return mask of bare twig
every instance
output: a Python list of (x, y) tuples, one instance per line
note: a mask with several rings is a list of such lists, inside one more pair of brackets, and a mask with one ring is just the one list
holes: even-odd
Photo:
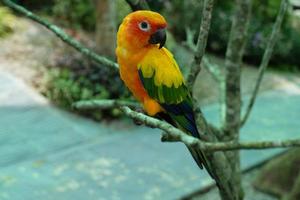
[(145, 1), (147, 0), (126, 0), (126, 1), (130, 6), (133, 11), (140, 10), (150, 10), (150, 8), (147, 2)]
[(285, 15), (288, 5), (288, 0), (282, 0), (281, 3), (279, 13), (277, 16), (275, 23), (273, 27), (272, 32), (267, 44), (266, 49), (263, 56), (262, 61), (259, 67), (259, 70), (257, 79), (253, 93), (251, 97), (244, 116), (243, 117), (241, 121), (241, 126), (243, 126), (246, 122), (251, 112), (253, 106), (255, 102), (263, 76), (266, 69), (270, 60), (274, 47), (275, 44), (278, 38), (278, 34), (279, 34), (283, 19)]
[(15, 10), (20, 13), (24, 14), (25, 16), (42, 25), (54, 33), (62, 40), (80, 52), (94, 61), (100, 64), (110, 67), (114, 69), (118, 69), (118, 64), (110, 60), (103, 56), (101, 56), (97, 54), (93, 51), (85, 47), (80, 43), (71, 37), (67, 34), (61, 29), (55, 25), (41, 18), (23, 7), (19, 5), (18, 5), (12, 1), (8, 0), (2, 0), (3, 3), (7, 6)]
[(191, 91), (195, 81), (201, 69), (201, 64), (202, 58), (204, 54), (207, 42), (208, 35), (210, 27), (211, 21), (212, 12), (213, 8), (214, 0), (205, 0), (203, 7), (201, 24), (200, 29), (200, 30), (197, 42), (196, 51), (194, 57), (194, 61), (191, 67), (187, 80), (187, 84)]
[(92, 107), (95, 108), (118, 108), (127, 116), (135, 120), (139, 121), (148, 126), (153, 128), (158, 128), (164, 131), (162, 138), (162, 141), (167, 142), (182, 142), (188, 146), (197, 147), (204, 151), (212, 152), (217, 151), (239, 150), (242, 149), (259, 149), (276, 148), (291, 147), (300, 146), (300, 139), (295, 140), (275, 141), (244, 142), (237, 142), (233, 141), (227, 142), (218, 142), (214, 143), (210, 142), (204, 142), (194, 137), (188, 135), (182, 131), (169, 124), (168, 123), (146, 115), (142, 113), (134, 111), (130, 108), (124, 105), (134, 106), (133, 107), (137, 106), (135, 102), (129, 102), (117, 100), (96, 100), (92, 101), (84, 101), (78, 102), (74, 105), (78, 109), (88, 109)]

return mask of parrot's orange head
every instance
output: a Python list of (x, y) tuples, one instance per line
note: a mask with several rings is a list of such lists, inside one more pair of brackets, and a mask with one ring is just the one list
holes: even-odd
[(136, 11), (126, 16), (121, 25), (119, 31), (118, 38), (120, 33), (122, 35), (131, 47), (137, 48), (141, 48), (153, 45), (159, 44), (159, 48), (163, 47), (166, 41), (166, 31), (165, 29), (167, 25), (166, 21), (163, 16), (155, 12), (149, 11)]

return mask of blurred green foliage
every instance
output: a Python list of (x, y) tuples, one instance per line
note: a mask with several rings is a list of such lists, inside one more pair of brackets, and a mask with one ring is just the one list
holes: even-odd
[(46, 11), (46, 12), (50, 10), (54, 3), (54, 0), (40, 1), (42, 0), (11, 0), (21, 5), (31, 9), (32, 10), (36, 11), (37, 10), (42, 11)]
[[(250, 62), (254, 62), (256, 65), (261, 59), (261, 57), (264, 51), (269, 37), (280, 6), (280, 0), (265, 0), (263, 1), (255, 0), (253, 7), (253, 15), (250, 24), (250, 30), (249, 41), (247, 45), (246, 52), (246, 59)], [(290, 12), (288, 12), (284, 20), (278, 40), (274, 49), (273, 57), (271, 63), (275, 65), (278, 64), (286, 64), (291, 65), (300, 64), (300, 61), (295, 59), (295, 56), (299, 56), (300, 48), (299, 41), (300, 43), (299, 31), (292, 26), (292, 16)]]
[(47, 89), (44, 94), (51, 99), (59, 105), (65, 107), (71, 107), (72, 103), (80, 100), (87, 100), (92, 98), (99, 99), (107, 98), (109, 95), (107, 91), (102, 86), (98, 84), (92, 85), (90, 81), (84, 77), (79, 77), (78, 80), (74, 79), (74, 75), (72, 71), (68, 69), (58, 69), (56, 68), (48, 71), (50, 72), (47, 75), (48, 84), (47, 85)]
[[(260, 62), (263, 53), (265, 49), (266, 43), (269, 37), (280, 6), (280, 0), (254, 0), (252, 18), (250, 23), (250, 27), (248, 43), (246, 47), (245, 59), (248, 63), (257, 64)], [(186, 39), (186, 32), (187, 26), (193, 31), (197, 33), (201, 20), (201, 13), (203, 1), (191, 0), (189, 1), (172, 0), (164, 2), (164, 7), (160, 12), (164, 13), (170, 23), (170, 26), (178, 42)], [(234, 2), (230, 1), (216, 0), (213, 12), (211, 28), (208, 41), (208, 50), (215, 54), (224, 55), (226, 49), (230, 31), (234, 9)], [(300, 57), (300, 42), (299, 31), (292, 26), (291, 19), (291, 14), (289, 13), (286, 17), (278, 40), (274, 52), (271, 62), (273, 66), (277, 64), (300, 65), (300, 60), (296, 58)]]
[[(108, 80), (107, 76), (100, 71), (96, 72), (96, 69), (82, 69), (78, 71), (74, 69), (64, 67), (62, 68), (54, 68), (49, 70), (46, 75), (46, 85), (42, 92), (46, 96), (53, 102), (57, 105), (65, 108), (71, 110), (72, 108), (72, 103), (83, 100), (98, 99), (119, 98), (124, 99), (129, 96), (127, 90), (122, 87), (115, 88), (120, 85), (117, 80)], [(106, 119), (118, 117), (120, 116), (120, 112), (116, 110), (104, 110), (99, 113), (99, 109), (94, 111), (81, 111), (80, 113), (93, 118), (97, 120), (101, 120), (105, 116)]]
[(95, 13), (94, 6), (92, 1), (80, 0), (54, 0), (54, 5), (52, 8), (52, 12), (54, 16), (54, 17), (58, 19), (60, 23), (64, 23), (70, 25), (74, 28), (83, 28), (87, 30), (93, 30), (95, 27)]
[(16, 20), (16, 19), (12, 14), (9, 9), (5, 8), (7, 7), (1, 7), (0, 5), (0, 37), (3, 37), (13, 32), (14, 27)]
[[(65, 0), (63, 1), (59, 0), (54, 0), (54, 4), (51, 12), (55, 18), (59, 19), (59, 22), (74, 28), (82, 28), (90, 31), (95, 29), (95, 23), (96, 17), (95, 12), (95, 7), (93, 1), (79, 0)], [(130, 12), (130, 8), (125, 0), (116, 0), (116, 20), (117, 24), (121, 23), (122, 19), (126, 15)]]

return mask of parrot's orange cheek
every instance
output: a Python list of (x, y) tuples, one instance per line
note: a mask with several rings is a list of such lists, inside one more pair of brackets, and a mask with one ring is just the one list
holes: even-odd
[(160, 112), (162, 112), (162, 108), (161, 107), (155, 100), (151, 99), (148, 99), (144, 100), (143, 104), (144, 108), (148, 115), (153, 116)]

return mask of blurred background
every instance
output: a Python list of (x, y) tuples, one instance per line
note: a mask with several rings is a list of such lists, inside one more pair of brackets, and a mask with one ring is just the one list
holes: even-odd
[[(199, 171), (182, 144), (161, 144), (160, 139), (160, 131), (135, 125), (118, 110), (101, 110), (75, 111), (72, 107), (73, 103), (80, 100), (115, 98), (132, 99), (128, 91), (119, 79), (118, 73), (93, 62), (65, 44), (53, 34), (40, 25), (15, 13), (0, 3), (0, 195), (0, 199), (24, 200), (45, 199), (212, 199), (218, 199), (217, 189), (208, 187), (213, 183), (205, 171)], [(291, 5), (285, 18), (273, 55), (262, 83), (258, 99), (248, 124), (242, 129), (241, 140), (290, 139), (299, 137), (300, 96), (300, 0), (290, 0)], [(114, 53), (117, 29), (122, 20), (131, 10), (125, 0), (63, 0), (40, 1), (36, 0), (15, 0), (21, 5), (62, 28), (70, 35), (98, 53), (116, 61)], [(242, 164), (246, 199), (300, 199), (300, 150), (295, 149), (288, 151), (287, 150), (242, 151)], [(151, 9), (164, 15), (168, 22), (168, 37), (167, 46), (173, 53), (183, 72), (187, 72), (192, 60), (199, 27), (201, 20), (202, 0), (148, 0)], [(253, 10), (242, 72), (242, 91), (244, 103), (248, 100), (257, 77), (257, 67), (260, 63), (280, 5), (281, 0), (253, 0)], [(206, 53), (207, 59), (222, 70), (224, 69), (224, 56), (227, 46), (234, 8), (234, 1), (226, 1), (216, 0)], [(194, 93), (199, 100), (209, 121), (218, 126), (219, 116), (219, 93), (218, 84), (204, 68), (197, 80)]]

